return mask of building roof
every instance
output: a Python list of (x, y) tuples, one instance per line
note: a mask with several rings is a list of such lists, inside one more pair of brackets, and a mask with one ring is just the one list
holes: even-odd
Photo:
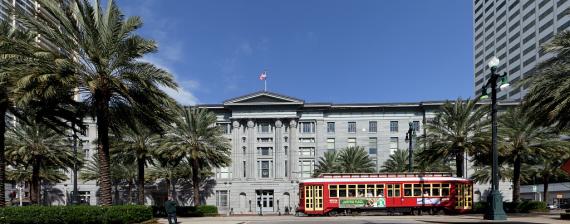
[[(312, 102), (306, 103), (304, 100), (286, 95), (268, 91), (259, 91), (225, 100), (222, 104), (201, 104), (196, 106), (213, 109), (221, 109), (233, 106), (258, 105), (293, 105), (302, 106), (306, 108), (318, 108), (341, 109), (368, 108), (393, 108), (412, 107), (435, 106), (440, 106), (448, 102), (454, 102), (451, 100), (441, 100), (412, 102), (399, 102), (377, 103), (342, 103), (320, 102)], [(498, 101), (498, 106), (512, 106), (520, 104), (520, 101), (512, 100), (506, 101)], [(490, 103), (490, 101), (482, 101), (477, 104), (485, 105)]]

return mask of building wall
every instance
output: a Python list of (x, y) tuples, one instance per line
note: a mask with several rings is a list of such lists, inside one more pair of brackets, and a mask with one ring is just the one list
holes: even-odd
[[(509, 81), (512, 86), (521, 80), (531, 75), (533, 68), (539, 63), (551, 57), (553, 55), (540, 53), (540, 46), (548, 42), (559, 32), (570, 29), (570, 16), (563, 14), (570, 6), (570, 2), (566, 0), (473, 0), (474, 54), (474, 89), (475, 95), (481, 95), (481, 89), (486, 83), (490, 75), (490, 70), (485, 66), (491, 57), (497, 56), (501, 62), (498, 68), (499, 73), (507, 72)], [(523, 86), (498, 92), (499, 99), (521, 99), (527, 91)]]

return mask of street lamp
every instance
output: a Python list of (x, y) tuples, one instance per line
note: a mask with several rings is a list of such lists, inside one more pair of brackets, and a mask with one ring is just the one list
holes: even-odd
[(408, 170), (409, 172), (413, 172), (413, 155), (412, 148), (413, 144), (412, 142), (412, 138), (416, 135), (414, 127), (412, 122), (409, 122), (409, 130), (407, 131), (405, 140), (409, 142), (409, 150), (408, 163), (409, 161), (408, 167), (409, 165)]
[(73, 152), (74, 156), (73, 171), (73, 189), (71, 199), (72, 197), (71, 204), (73, 205), (77, 205), (79, 204), (78, 199), (78, 185), (77, 181), (78, 177), (77, 173), (78, 169), (77, 159), (78, 161), (77, 154), (77, 131), (75, 130), (75, 126), (73, 123)]
[(491, 76), (487, 83), (483, 86), (481, 99), (485, 99), (488, 98), (486, 89), (490, 84), (491, 90), (491, 97), (492, 137), (492, 187), (486, 201), (489, 203), (489, 207), (484, 216), (485, 219), (490, 220), (506, 220), (507, 218), (503, 208), (502, 196), (499, 190), (498, 173), (498, 164), (497, 141), (497, 121), (496, 117), (497, 109), (496, 105), (497, 97), (497, 80), (501, 82), (500, 86), (501, 90), (505, 90), (509, 85), (507, 81), (507, 76), (506, 72), (502, 75), (495, 73), (500, 62), (498, 58), (494, 57), (487, 63), (491, 71)]

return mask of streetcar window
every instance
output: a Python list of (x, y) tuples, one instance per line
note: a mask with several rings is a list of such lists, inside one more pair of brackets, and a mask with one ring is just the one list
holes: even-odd
[(407, 197), (411, 197), (412, 195), (412, 184), (404, 184), (404, 196)]
[(356, 185), (348, 185), (348, 197), (355, 197), (356, 195)]
[(395, 185), (388, 185), (388, 197), (393, 197), (393, 186)]
[(433, 195), (431, 193), (431, 185), (429, 184), (423, 184), (423, 189), (422, 187), (423, 193), (424, 198), (425, 196), (429, 196)]
[(400, 197), (400, 184), (396, 184), (395, 186), (394, 184), (394, 196), (396, 197)]
[(449, 196), (450, 192), (450, 188), (449, 190), (450, 185), (448, 184), (442, 184), (441, 196)]
[(346, 185), (339, 185), (339, 191), (338, 196), (341, 197), (345, 197), (347, 196), (346, 189)]
[(375, 196), (378, 197), (384, 197), (384, 186), (383, 184), (380, 184), (376, 185), (376, 192)]
[(441, 186), (440, 184), (432, 184), (432, 196), (441, 196), (441, 188), (440, 190)]
[(422, 196), (422, 192), (421, 185), (419, 184), (414, 184), (413, 187), (413, 196), (417, 197)]
[(338, 196), (337, 185), (330, 185), (329, 188), (329, 197), (334, 198), (332, 197), (336, 197)]

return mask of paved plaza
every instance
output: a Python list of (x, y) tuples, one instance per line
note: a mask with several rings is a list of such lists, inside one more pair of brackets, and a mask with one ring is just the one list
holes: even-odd
[[(363, 224), (390, 223), (486, 223), (566, 223), (570, 223), (570, 221), (564, 220), (560, 220), (559, 214), (551, 214), (547, 215), (509, 215), (508, 221), (492, 221), (484, 220), (481, 215), (436, 216), (350, 216), (328, 217), (306, 217), (284, 216), (243, 216), (221, 217), (180, 218), (178, 219), (179, 223), (186, 224), (240, 224), (286, 224), (290, 223), (301, 224)], [(166, 219), (161, 219), (159, 223), (168, 223)]]

